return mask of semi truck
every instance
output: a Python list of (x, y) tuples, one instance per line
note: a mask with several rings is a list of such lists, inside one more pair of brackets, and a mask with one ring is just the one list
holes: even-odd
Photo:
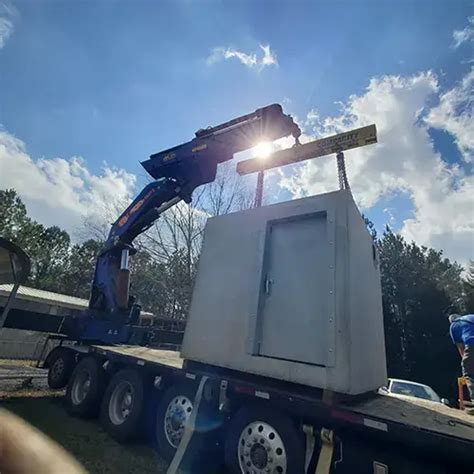
[(66, 387), (66, 407), (73, 416), (98, 417), (106, 432), (122, 442), (145, 436), (170, 463), (169, 472), (290, 473), (473, 473), (474, 461), (474, 422), (465, 412), (420, 399), (399, 399), (375, 390), (386, 383), (385, 356), (377, 251), (348, 190), (344, 190), (213, 218), (208, 221), (181, 353), (140, 346), (92, 344), (80, 341), (54, 349), (46, 359), (51, 387)]
[(273, 159), (284, 164), (336, 152), (340, 167), (342, 150), (377, 142), (374, 125), (336, 138), (301, 145), (298, 140), (301, 130), (276, 104), (215, 127), (199, 130), (192, 141), (151, 156), (143, 165), (154, 179), (114, 223), (103, 251), (98, 257), (88, 310), (65, 317), (59, 334), (48, 337), (59, 343), (45, 358), (50, 388), (66, 388), (65, 405), (71, 416), (98, 417), (105, 431), (121, 442), (146, 438), (170, 464), (167, 472), (259, 474), (388, 473), (472, 473), (474, 468), (474, 424), (465, 412), (419, 400), (401, 400), (376, 391), (387, 380), (378, 254), (344, 179), (340, 191), (242, 211), (208, 220), (181, 353), (147, 347), (147, 329), (136, 325), (141, 309), (129, 292), (128, 257), (134, 254), (132, 240), (181, 199), (189, 202), (193, 189), (214, 179), (217, 165), (262, 139), (271, 140), (291, 134), (295, 137), (295, 147), (275, 153)]

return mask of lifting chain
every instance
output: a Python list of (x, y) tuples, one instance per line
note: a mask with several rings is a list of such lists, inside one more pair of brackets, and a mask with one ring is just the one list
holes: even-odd
[(345, 162), (345, 158), (343, 152), (338, 152), (336, 156), (337, 164), (338, 177), (339, 183), (339, 187), (341, 190), (345, 189), (350, 191), (350, 187), (347, 176)]

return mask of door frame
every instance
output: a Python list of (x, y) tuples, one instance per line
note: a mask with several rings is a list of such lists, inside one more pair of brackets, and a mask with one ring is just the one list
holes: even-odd
[[(335, 362), (336, 319), (335, 282), (335, 272), (336, 260), (335, 256), (336, 238), (336, 213), (334, 208), (311, 212), (308, 212), (267, 220), (264, 229), (260, 238), (259, 247), (262, 250), (259, 252), (260, 260), (259, 264), (260, 274), (257, 281), (259, 282), (257, 303), (255, 308), (250, 313), (248, 328), (249, 332), (247, 336), (247, 353), (255, 356), (276, 359), (271, 357), (260, 354), (260, 348), (262, 336), (263, 318), (265, 299), (265, 282), (269, 264), (269, 256), (271, 241), (271, 233), (272, 227), (278, 224), (306, 219), (326, 217), (326, 237), (330, 254), (328, 257), (329, 263), (328, 273), (329, 305), (331, 314), (328, 318), (328, 331), (327, 336), (328, 346), (327, 363), (326, 367), (333, 367)], [(299, 363), (307, 365), (312, 365), (306, 362), (288, 361), (294, 363)]]

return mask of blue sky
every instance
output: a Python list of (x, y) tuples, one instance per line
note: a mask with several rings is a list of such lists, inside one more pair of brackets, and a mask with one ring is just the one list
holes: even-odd
[[(94, 204), (90, 197), (99, 188), (113, 199), (114, 189), (122, 196), (137, 191), (144, 173), (138, 163), (152, 153), (191, 139), (194, 131), (278, 101), (303, 124), (309, 137), (376, 121), (385, 144), (375, 150), (347, 153), (348, 167), (357, 201), (380, 228), (387, 221), (409, 238), (445, 249), (449, 256), (465, 261), (472, 256), (472, 202), (468, 197), (472, 184), (472, 119), (471, 72), (473, 56), (474, 7), (472, 1), (262, 1), (52, 1), (0, 1), (0, 110), (4, 157), (0, 164), (0, 188), (15, 185), (40, 220), (69, 227)], [(268, 198), (272, 200), (327, 190), (336, 187), (330, 161), (321, 160), (269, 178)], [(434, 215), (454, 207), (464, 216), (448, 226)], [(35, 191), (27, 182), (28, 172), (46, 182)], [(11, 163), (26, 164), (27, 171), (20, 178)], [(53, 197), (56, 192), (65, 201), (55, 206)], [(420, 176), (415, 182), (407, 171)], [(397, 139), (407, 145), (398, 149)], [(433, 208), (427, 200), (440, 202)], [(60, 175), (66, 183), (57, 184)]]

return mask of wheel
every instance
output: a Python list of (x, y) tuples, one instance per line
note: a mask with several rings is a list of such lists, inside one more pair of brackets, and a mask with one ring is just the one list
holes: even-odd
[(242, 408), (233, 416), (227, 432), (225, 447), (225, 463), (231, 473), (236, 474), (270, 473), (275, 474), (300, 474), (304, 472), (305, 447), (303, 435), (298, 430), (290, 418), (283, 414), (275, 412), (264, 406), (257, 405)]
[(119, 371), (113, 376), (108, 385), (102, 401), (100, 417), (101, 423), (104, 428), (111, 436), (120, 441), (125, 441), (137, 437), (139, 428), (141, 428), (142, 414), (144, 413), (145, 397), (144, 381), (139, 373), (133, 370), (128, 369)]
[(102, 396), (104, 391), (106, 380), (106, 374), (100, 362), (92, 357), (85, 357), (76, 366), (69, 380), (66, 392), (66, 407), (68, 412), (72, 415), (87, 418), (96, 416), (98, 413)]
[(75, 355), (72, 351), (62, 347), (57, 347), (49, 354), (47, 359), (48, 371), (48, 386), (53, 389), (61, 389), (65, 387), (74, 368), (75, 362)]
[(171, 461), (173, 458), (184, 433), (185, 426), (191, 414), (196, 390), (194, 386), (190, 384), (181, 384), (168, 388), (159, 401), (156, 420), (156, 429), (155, 429), (157, 448), (160, 453), (166, 460)]

